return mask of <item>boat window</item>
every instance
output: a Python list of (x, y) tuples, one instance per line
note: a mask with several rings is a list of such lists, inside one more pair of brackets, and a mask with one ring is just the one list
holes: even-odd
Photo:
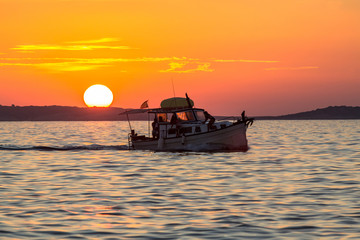
[(176, 114), (178, 119), (181, 121), (187, 121), (188, 120), (187, 116), (185, 112), (177, 112)]
[(189, 112), (186, 112), (187, 117), (189, 121), (194, 121), (195, 119), (194, 115), (192, 111), (187, 111)]
[(167, 114), (165, 113), (158, 113), (157, 116), (159, 122), (166, 122), (167, 120)]
[(195, 119), (194, 115), (192, 111), (187, 111), (185, 112), (177, 112), (176, 114), (177, 118), (181, 121), (194, 121)]
[(170, 122), (172, 118), (172, 116), (175, 114), (173, 113), (167, 113), (167, 121)]
[(204, 121), (206, 120), (204, 119), (206, 119), (203, 111), (196, 111), (195, 114), (196, 112), (196, 116), (197, 120)]

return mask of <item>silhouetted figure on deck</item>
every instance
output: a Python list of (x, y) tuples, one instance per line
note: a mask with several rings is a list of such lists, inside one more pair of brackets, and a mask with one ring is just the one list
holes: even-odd
[(175, 113), (174, 113), (171, 118), (170, 124), (171, 123), (173, 125), (177, 123), (177, 118)]
[(153, 122), (152, 125), (153, 131), (152, 129), (152, 134), (153, 138), (158, 138), (159, 132), (159, 125), (156, 117), (155, 117)]
[(208, 126), (208, 130), (211, 130), (215, 121), (215, 118), (206, 111), (204, 112), (205, 118), (204, 124), (205, 123), (206, 123), (207, 120), (209, 120)]
[(245, 116), (245, 112), (244, 110), (241, 114), (241, 118), (244, 123), (247, 119), (246, 114)]
[(254, 120), (254, 118), (249, 118), (245, 115), (245, 111), (244, 110), (241, 114), (241, 122), (244, 122), (245, 123), (247, 127), (252, 125)]

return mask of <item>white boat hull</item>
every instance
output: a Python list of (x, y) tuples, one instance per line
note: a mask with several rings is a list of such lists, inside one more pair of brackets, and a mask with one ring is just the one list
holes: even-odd
[(248, 145), (246, 137), (246, 131), (247, 127), (245, 123), (238, 123), (224, 128), (212, 131), (196, 134), (189, 135), (185, 135), (180, 137), (166, 138), (154, 139), (136, 140), (132, 140), (132, 148), (139, 150), (169, 151), (219, 151), (223, 150), (240, 151), (244, 151), (248, 150)]

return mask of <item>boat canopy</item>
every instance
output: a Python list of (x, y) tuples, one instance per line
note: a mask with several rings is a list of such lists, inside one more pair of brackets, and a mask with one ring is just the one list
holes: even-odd
[(125, 111), (120, 113), (119, 115), (132, 114), (138, 114), (148, 112), (154, 109), (129, 109), (131, 110), (127, 110)]
[(204, 111), (204, 109), (198, 108), (176, 108), (178, 109), (171, 108), (167, 109), (161, 108), (154, 108), (150, 109), (133, 109), (129, 110), (119, 113), (119, 115), (134, 114), (149, 113), (154, 113), (152, 114), (161, 113), (170, 113), (187, 111)]
[(194, 102), (191, 99), (187, 98), (178, 97), (174, 97), (172, 98), (166, 99), (161, 102), (161, 108), (163, 109), (167, 109), (184, 108), (191, 108), (194, 106)]

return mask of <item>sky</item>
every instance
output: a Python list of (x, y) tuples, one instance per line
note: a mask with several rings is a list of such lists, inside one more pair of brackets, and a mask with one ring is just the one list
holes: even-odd
[(149, 100), (149, 107), (159, 107), (161, 100), (175, 96), (184, 96), (186, 92), (194, 101), (196, 107), (205, 108), (213, 115), (238, 115), (245, 109), (250, 116), (278, 115), (312, 110), (329, 106), (360, 106), (360, 0), (167, 0), (0, 0), (0, 104), (21, 106), (36, 105), (53, 105), (86, 107), (83, 98), (84, 91), (93, 84), (102, 84), (108, 86), (114, 94), (113, 107), (138, 108), (145, 100)]

